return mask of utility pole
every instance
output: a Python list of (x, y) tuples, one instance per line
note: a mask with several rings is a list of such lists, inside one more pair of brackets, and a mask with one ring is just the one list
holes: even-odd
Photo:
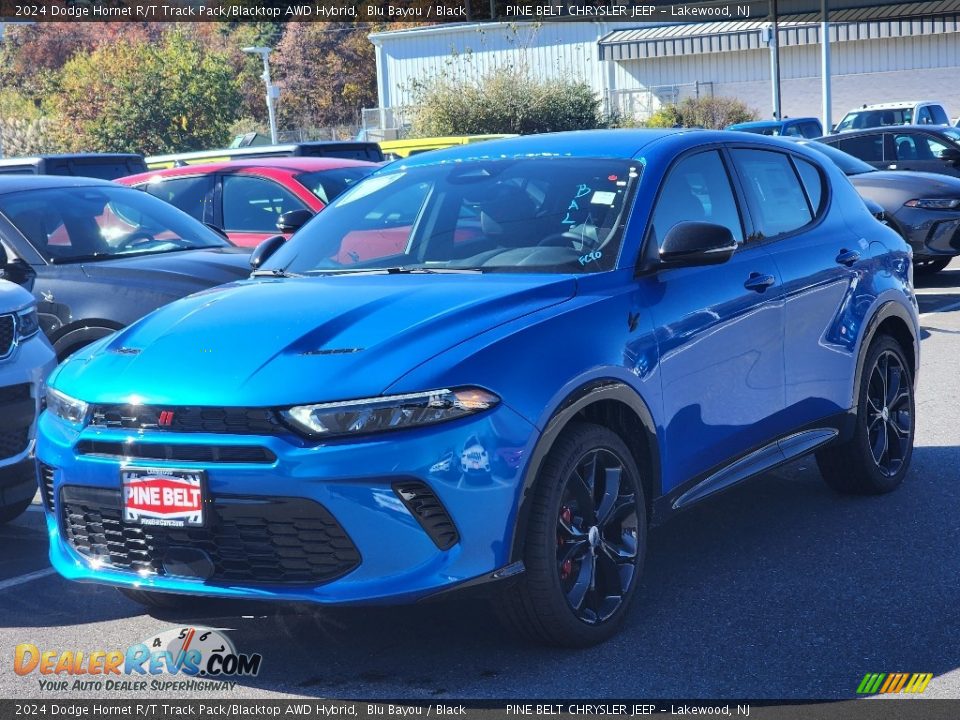
[(829, 134), (832, 130), (832, 98), (830, 56), (830, 47), (828, 7), (828, 0), (821, 0), (822, 23), (820, 28), (821, 40), (821, 61), (822, 95), (823, 130), (824, 134)]
[(277, 144), (278, 140), (275, 113), (275, 101), (279, 96), (279, 88), (272, 84), (270, 71), (269, 58), (272, 49), (260, 46), (252, 46), (241, 49), (244, 53), (260, 55), (262, 59), (264, 71), (262, 77), (264, 81), (266, 89), (266, 101), (268, 113), (271, 138), (272, 144)]

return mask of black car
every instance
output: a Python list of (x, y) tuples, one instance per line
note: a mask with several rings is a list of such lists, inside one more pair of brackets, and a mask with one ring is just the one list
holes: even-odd
[(129, 153), (84, 153), (80, 154), (61, 154), (8, 158), (0, 160), (0, 175), (18, 174), (79, 176), (110, 180), (146, 171), (147, 167), (142, 155)]
[(799, 141), (800, 143), (819, 151), (831, 159), (848, 177), (864, 200), (872, 201), (883, 208), (885, 221), (911, 244), (914, 254), (914, 270), (919, 274), (932, 274), (944, 269), (956, 255), (960, 254), (960, 179), (940, 174), (903, 171), (881, 171), (862, 161), (831, 146), (817, 141)]
[(237, 247), (206, 226), (156, 197), (109, 182), (91, 179), (48, 176), (0, 176), (0, 266), (3, 278), (18, 283), (32, 291), (37, 299), (40, 324), (61, 359), (85, 345), (131, 323), (160, 306), (191, 293), (247, 276), (249, 252)]
[(868, 163), (875, 168), (894, 171), (915, 171), (944, 174), (960, 177), (960, 130), (946, 126), (908, 126), (875, 127), (868, 130), (848, 132), (822, 137), (818, 141), (831, 146)]

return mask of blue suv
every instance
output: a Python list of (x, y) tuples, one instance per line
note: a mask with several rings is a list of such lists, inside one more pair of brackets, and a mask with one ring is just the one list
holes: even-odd
[(874, 219), (840, 170), (806, 147), (773, 138), (706, 131), (620, 130), (521, 137), (433, 152), (387, 166), (347, 192), (288, 241), (267, 239), (252, 256), (253, 278), (179, 300), (72, 356), (53, 374), (38, 447), (54, 567), (66, 578), (112, 584), (145, 605), (170, 606), (208, 595), (330, 604), (405, 603), (483, 585), (510, 627), (541, 642), (579, 647), (609, 638), (622, 621), (642, 570), (648, 527), (718, 491), (812, 451), (828, 484), (843, 493), (884, 493), (902, 483), (912, 453), (918, 326), (909, 248), (897, 234)]

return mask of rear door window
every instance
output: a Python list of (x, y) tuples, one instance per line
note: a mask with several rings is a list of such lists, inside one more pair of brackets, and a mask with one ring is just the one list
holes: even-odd
[(813, 216), (806, 192), (788, 156), (780, 152), (761, 150), (735, 149), (730, 151), (736, 168), (741, 177), (754, 222), (763, 238), (771, 238), (795, 231), (812, 222)]
[(837, 145), (841, 151), (845, 152), (867, 162), (882, 162), (884, 158), (883, 151), (883, 133), (871, 133), (852, 137), (839, 139)]
[(202, 222), (212, 217), (207, 213), (211, 202), (213, 186), (213, 175), (203, 175), (192, 177), (180, 177), (146, 183), (142, 188), (148, 193), (171, 204)]

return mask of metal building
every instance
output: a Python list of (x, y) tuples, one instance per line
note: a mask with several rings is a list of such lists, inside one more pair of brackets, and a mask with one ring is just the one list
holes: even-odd
[[(764, 118), (772, 115), (769, 22), (721, 22), (690, 24), (642, 24), (577, 22), (513, 23), (508, 22), (432, 26), (371, 34), (376, 52), (380, 109), (369, 115), (370, 125), (389, 128), (403, 124), (396, 110), (412, 102), (414, 85), (439, 74), (469, 82), (500, 66), (522, 67), (540, 78), (568, 77), (586, 81), (604, 101), (606, 108), (643, 118), (662, 104), (695, 95), (710, 94), (739, 98)], [(932, 99), (944, 102), (949, 113), (960, 115), (960, 12), (939, 12), (920, 19), (903, 19), (893, 8), (884, 15), (862, 11), (847, 11), (831, 16), (830, 34), (833, 122), (838, 121), (847, 110), (862, 104), (890, 101)], [(780, 66), (783, 114), (790, 117), (821, 115), (820, 24), (815, 16), (797, 16), (779, 24)], [(932, 11), (956, 4), (930, 2)]]

